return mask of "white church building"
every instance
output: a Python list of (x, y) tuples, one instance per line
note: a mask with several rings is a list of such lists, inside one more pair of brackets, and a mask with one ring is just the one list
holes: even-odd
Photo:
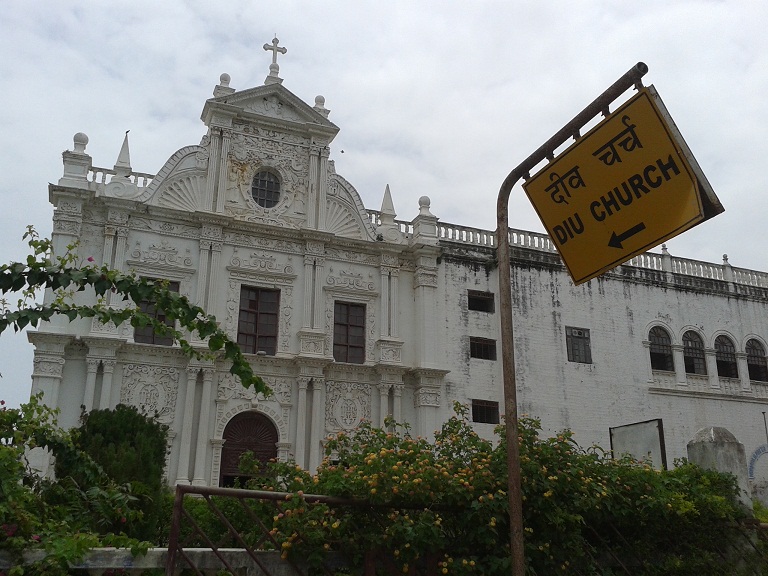
[(581, 445), (611, 447), (610, 429), (638, 422), (659, 421), (668, 462), (686, 455), (686, 443), (704, 426), (725, 426), (744, 444), (751, 478), (768, 483), (768, 462), (764, 414), (768, 409), (768, 273), (687, 259), (649, 252), (583, 285), (574, 286), (548, 235), (511, 229), (512, 261), (496, 262), (495, 232), (444, 223), (428, 197), (415, 198), (399, 220), (387, 189), (378, 211), (365, 206), (354, 186), (335, 171), (331, 146), (339, 128), (330, 120), (323, 96), (308, 105), (283, 86), (275, 58), (264, 85), (235, 91), (225, 73), (201, 112), (206, 129), (201, 141), (173, 152), (156, 175), (138, 172), (131, 167), (127, 139), (113, 169), (93, 167), (85, 134), (75, 134), (73, 150), (63, 152), (63, 177), (49, 187), (56, 251), (78, 241), (78, 252), (110, 267), (172, 282), (171, 286), (217, 317), (275, 393), (267, 398), (257, 397), (231, 376), (225, 363), (190, 359), (176, 346), (146, 331), (82, 320), (71, 323), (59, 318), (28, 335), (34, 346), (33, 392), (44, 391), (45, 402), (62, 410), (58, 421), (66, 427), (77, 426), (82, 411), (130, 403), (154, 415), (171, 429), (167, 471), (169, 484), (224, 485), (237, 475), (237, 457), (248, 448), (263, 458), (291, 459), (311, 470), (320, 464), (327, 435), (353, 429), (366, 419), (380, 425), (388, 415), (410, 424), (414, 433), (427, 437), (452, 415), (454, 401), (469, 405), (475, 430), (490, 437), (503, 409), (497, 274), (511, 271), (519, 411), (541, 419), (546, 434), (570, 427)]

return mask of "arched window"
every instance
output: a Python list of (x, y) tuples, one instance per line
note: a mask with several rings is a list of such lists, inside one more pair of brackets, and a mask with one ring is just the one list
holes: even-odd
[(659, 326), (654, 326), (649, 332), (651, 365), (653, 370), (673, 371), (674, 367), (670, 335), (665, 329)]
[(765, 349), (761, 343), (754, 339), (750, 339), (746, 345), (746, 350), (749, 376), (750, 380), (768, 382), (768, 366), (766, 360), (766, 356)]
[(262, 414), (254, 412), (243, 412), (232, 418), (224, 430), (219, 485), (223, 487), (232, 487), (236, 480), (244, 481), (250, 477), (241, 475), (239, 468), (240, 458), (244, 452), (249, 451), (253, 452), (255, 458), (265, 464), (270, 460), (277, 458), (277, 444), (279, 436), (277, 429), (270, 419)]
[(707, 373), (705, 358), (704, 345), (700, 336), (695, 331), (688, 331), (683, 335), (684, 357), (684, 361), (686, 373), (693, 374), (706, 375)]
[(265, 208), (271, 208), (278, 204), (280, 197), (280, 181), (276, 175), (268, 171), (261, 171), (254, 176), (252, 183), (252, 197), (256, 203)]
[(717, 363), (718, 377), (738, 378), (738, 372), (735, 352), (735, 348), (731, 340), (726, 336), (720, 334), (715, 341), (716, 359)]

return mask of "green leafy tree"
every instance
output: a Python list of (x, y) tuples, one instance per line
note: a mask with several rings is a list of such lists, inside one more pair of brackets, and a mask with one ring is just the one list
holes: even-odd
[[(154, 510), (141, 508), (151, 498), (159, 511), (162, 499), (157, 493), (157, 466), (147, 468), (143, 477), (132, 474), (130, 480), (113, 469), (109, 473), (74, 442), (71, 435), (56, 426), (56, 414), (36, 396), (18, 409), (9, 409), (0, 403), (0, 550), (11, 554), (15, 565), (9, 574), (66, 574), (70, 563), (78, 560), (90, 548), (101, 546), (131, 547), (136, 553), (149, 545), (125, 535), (126, 528), (136, 535), (149, 534), (148, 525)], [(236, 343), (218, 325), (215, 318), (176, 292), (169, 290), (167, 284), (94, 264), (92, 257), (79, 262), (75, 246), (70, 246), (64, 254), (54, 255), (51, 240), (43, 239), (30, 227), (25, 235), (31, 251), (24, 261), (0, 265), (0, 334), (11, 327), (17, 331), (63, 315), (71, 321), (80, 318), (97, 318), (102, 324), (128, 322), (135, 327), (150, 327), (160, 335), (171, 337), (188, 356), (231, 362), (230, 372), (239, 378), (242, 384), (266, 395), (271, 392), (263, 380), (255, 374)], [(25, 455), (33, 448), (47, 448), (59, 463), (60, 479), (44, 479), (30, 472)], [(138, 469), (140, 457), (165, 444), (136, 440), (132, 452), (126, 447), (115, 447), (114, 457), (119, 459), (118, 468), (130, 460)], [(42, 547), (47, 553), (45, 559), (34, 566), (23, 566), (19, 559), (23, 549)], [(171, 326), (142, 311), (139, 304), (150, 300), (173, 322)], [(206, 348), (194, 347), (186, 338), (187, 334), (196, 335)], [(93, 449), (98, 435), (93, 433), (84, 448)], [(96, 298), (86, 301), (79, 294), (89, 290)], [(108, 446), (103, 445), (104, 462), (110, 459)], [(41, 302), (43, 291), (50, 291)]]
[[(86, 453), (100, 466), (111, 480), (120, 485), (130, 485), (131, 493), (136, 499), (128, 504), (129, 510), (134, 510), (137, 514), (129, 515), (127, 510), (118, 509), (123, 514), (116, 519), (116, 523), (106, 528), (112, 531), (124, 531), (127, 535), (143, 540), (159, 541), (158, 527), (165, 526), (162, 502), (167, 490), (164, 480), (164, 470), (168, 427), (141, 413), (134, 407), (120, 404), (114, 409), (97, 410), (84, 414), (81, 426), (71, 431), (73, 443), (79, 451)], [(61, 482), (68, 480), (79, 486), (88, 486), (89, 480), (75, 462), (65, 456), (56, 458), (56, 477)]]

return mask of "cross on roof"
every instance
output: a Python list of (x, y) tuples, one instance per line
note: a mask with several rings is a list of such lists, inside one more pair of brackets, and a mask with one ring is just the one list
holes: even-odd
[(272, 64), (277, 64), (277, 56), (278, 52), (284, 55), (288, 50), (284, 47), (278, 47), (279, 41), (276, 36), (274, 37), (271, 44), (265, 43), (263, 47), (265, 51), (273, 51)]

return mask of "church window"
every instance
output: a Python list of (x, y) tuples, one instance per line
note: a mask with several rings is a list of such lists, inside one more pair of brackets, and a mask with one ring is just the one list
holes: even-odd
[(494, 295), (492, 292), (487, 292), (468, 290), (468, 309), (470, 310), (489, 313), (493, 313), (495, 310)]
[(494, 401), (472, 399), (472, 421), (478, 423), (498, 424), (500, 422), (499, 403)]
[(496, 340), (476, 337), (470, 337), (470, 357), (473, 358), (489, 360), (497, 360), (496, 347)]
[(275, 355), (277, 346), (280, 290), (241, 286), (237, 341), (243, 352), (252, 354), (263, 352), (268, 355)]
[(735, 348), (732, 342), (727, 336), (721, 335), (716, 338), (715, 343), (716, 359), (718, 376), (730, 378), (738, 378), (738, 371), (736, 361)]
[(572, 327), (566, 327), (566, 341), (568, 361), (572, 362), (592, 364), (591, 354), (590, 335), (589, 329)]
[(650, 351), (651, 366), (653, 370), (673, 371), (674, 369), (671, 341), (669, 334), (665, 329), (659, 326), (655, 326), (649, 331)]
[(749, 376), (750, 380), (765, 382), (768, 381), (768, 365), (766, 361), (766, 355), (764, 346), (758, 341), (754, 339), (750, 339), (746, 345), (747, 360)]
[(365, 318), (366, 308), (364, 304), (341, 302), (335, 302), (334, 317), (334, 346), (333, 351), (334, 359), (338, 362), (361, 364), (365, 362)]
[(252, 183), (252, 196), (255, 202), (264, 208), (272, 208), (277, 204), (280, 198), (280, 183), (279, 179), (274, 173), (267, 171), (260, 171), (254, 177)]
[(706, 375), (707, 373), (703, 340), (695, 331), (687, 331), (683, 336), (684, 356), (685, 372), (691, 374)]
[[(151, 325), (141, 327), (134, 328), (134, 342), (148, 344), (167, 346), (173, 345), (173, 338), (169, 336), (157, 334)], [(145, 300), (139, 303), (139, 308), (142, 312), (164, 324), (170, 327), (174, 327), (174, 322), (166, 318), (164, 311), (157, 308), (156, 303), (148, 300)], [(178, 281), (168, 282), (168, 290), (179, 293), (180, 285)]]

